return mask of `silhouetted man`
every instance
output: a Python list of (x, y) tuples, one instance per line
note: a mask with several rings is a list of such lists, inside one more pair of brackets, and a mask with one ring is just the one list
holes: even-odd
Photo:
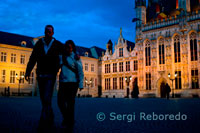
[(26, 70), (25, 79), (28, 80), (31, 72), (37, 62), (37, 67), (36, 71), (38, 84), (42, 106), (42, 110), (39, 124), (39, 128), (45, 126), (52, 126), (54, 121), (54, 116), (51, 104), (54, 87), (54, 86), (56, 79), (57, 72), (59, 71), (59, 55), (62, 54), (63, 44), (55, 39), (54, 37), (53, 39), (54, 29), (52, 25), (47, 25), (45, 28), (45, 37), (42, 38), (38, 40), (34, 47), (28, 63), (27, 66)]

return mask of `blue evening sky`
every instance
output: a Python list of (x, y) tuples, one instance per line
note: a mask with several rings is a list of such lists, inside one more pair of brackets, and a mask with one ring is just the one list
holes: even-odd
[(7, 32), (20, 34), (33, 37), (36, 37), (44, 35), (44, 29), (45, 25), (50, 24), (54, 25), (55, 31), (54, 37), (62, 42), (64, 42), (69, 39), (73, 39), (76, 45), (87, 47), (97, 46), (105, 49), (107, 43), (110, 38), (113, 43), (117, 42), (120, 32), (120, 27), (122, 27), (122, 33), (124, 38), (130, 41), (135, 42), (135, 25), (131, 22), (135, 15), (134, 9), (135, 5), (135, 0), (6, 0), (1, 2), (0, 7), (0, 30)]

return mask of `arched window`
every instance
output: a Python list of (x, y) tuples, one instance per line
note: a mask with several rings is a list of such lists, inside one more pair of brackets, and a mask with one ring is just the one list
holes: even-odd
[(175, 63), (180, 62), (181, 62), (180, 53), (180, 38), (177, 34), (174, 38), (174, 57)]
[(146, 66), (151, 66), (151, 57), (150, 59), (151, 55), (150, 43), (148, 40), (145, 45), (145, 54)]
[(159, 41), (159, 64), (165, 64), (165, 53), (164, 44), (164, 40), (162, 37)]
[(197, 42), (196, 35), (194, 32), (190, 34), (190, 51), (191, 57), (191, 61), (196, 61), (197, 59)]

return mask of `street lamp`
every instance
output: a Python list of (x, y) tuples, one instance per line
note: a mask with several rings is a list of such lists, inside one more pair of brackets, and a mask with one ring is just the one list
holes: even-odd
[(177, 76), (177, 73), (175, 73), (175, 78), (170, 78), (171, 76), (169, 72), (168, 76), (169, 78), (172, 82), (172, 98), (174, 98), (174, 93), (173, 82)]
[(125, 77), (125, 80), (127, 84), (127, 96), (125, 97), (129, 98), (129, 92), (130, 88), (129, 90), (129, 84), (132, 79), (132, 77), (130, 75), (129, 77)]
[(86, 78), (85, 83), (86, 81), (86, 85), (88, 85), (88, 97), (89, 95), (89, 87), (92, 83), (92, 78), (89, 82)]
[(16, 78), (19, 82), (18, 89), (18, 96), (20, 96), (20, 84), (23, 79), (24, 79), (24, 75), (18, 77), (18, 74), (16, 72)]

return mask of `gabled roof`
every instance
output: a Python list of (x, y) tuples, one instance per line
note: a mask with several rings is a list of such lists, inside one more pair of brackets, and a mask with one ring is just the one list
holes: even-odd
[(102, 55), (102, 52), (106, 53), (105, 52), (106, 50), (98, 47), (96, 46), (91, 47), (95, 49), (98, 56), (99, 57), (103, 56)]
[[(16, 46), (26, 47), (29, 48), (33, 48), (33, 41), (32, 43), (33, 37), (30, 37), (22, 35), (10, 33), (6, 32), (0, 31), (0, 43), (5, 44)], [(22, 45), (23, 40), (26, 44), (27, 45)]]

